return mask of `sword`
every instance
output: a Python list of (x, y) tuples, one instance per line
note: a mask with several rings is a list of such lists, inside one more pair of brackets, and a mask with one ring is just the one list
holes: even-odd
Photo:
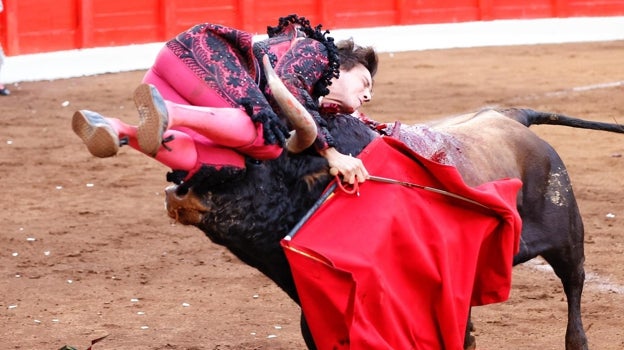
[(431, 187), (408, 182), (379, 176), (369, 175), (368, 180), (385, 183), (392, 184), (396, 184), (408, 187), (421, 189), (432, 192), (440, 194), (461, 200), (479, 206), (483, 208), (490, 209), (490, 208), (478, 202), (462, 196), (443, 190)]

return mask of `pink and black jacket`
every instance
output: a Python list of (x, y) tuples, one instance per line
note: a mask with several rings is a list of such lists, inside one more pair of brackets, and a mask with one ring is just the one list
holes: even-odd
[(317, 151), (333, 146), (333, 141), (326, 128), (326, 123), (319, 112), (319, 98), (329, 93), (327, 88), (332, 78), (339, 75), (339, 63), (338, 52), (332, 38), (325, 35), (329, 32), (321, 32), (321, 26), (312, 27), (307, 19), (293, 15), (280, 18), (277, 27), (267, 27), (268, 39), (253, 43), (251, 33), (210, 23), (199, 24), (180, 34), (166, 43), (167, 47), (213, 90), (234, 107), (244, 107), (252, 120), (263, 124), (265, 143), (270, 144), (278, 143), (282, 144), (288, 132), (278, 116), (280, 110), (266, 87), (264, 74), (260, 68), (261, 57), (267, 53), (275, 70), (291, 93), (299, 100), (312, 115), (317, 125), (318, 135), (314, 145)]

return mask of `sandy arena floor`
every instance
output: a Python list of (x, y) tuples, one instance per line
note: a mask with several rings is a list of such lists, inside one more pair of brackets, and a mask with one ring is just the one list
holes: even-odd
[[(13, 96), (0, 98), (0, 176), (4, 190), (0, 207), (0, 307), (1, 347), (7, 349), (57, 349), (67, 344), (85, 350), (94, 338), (109, 335), (93, 349), (300, 349), (304, 347), (299, 331), (299, 309), (268, 280), (204, 237), (198, 229), (171, 224), (163, 207), (166, 167), (126, 147), (113, 159), (94, 159), (70, 129), (73, 110), (87, 108), (130, 121), (137, 121), (131, 94), (145, 72), (135, 72), (11, 85)], [(492, 106), (525, 106), (595, 120), (624, 123), (624, 41), (597, 43), (437, 50), (381, 55), (381, 65), (375, 88), (375, 98), (365, 111), (374, 119), (412, 123)], [(583, 302), (584, 323), (592, 349), (624, 349), (624, 152), (624, 135), (541, 125), (533, 129), (556, 147), (567, 164), (585, 222), (587, 279)], [(478, 349), (563, 349), (567, 307), (558, 279), (537, 260), (515, 268), (512, 297), (506, 302), (473, 310)]]

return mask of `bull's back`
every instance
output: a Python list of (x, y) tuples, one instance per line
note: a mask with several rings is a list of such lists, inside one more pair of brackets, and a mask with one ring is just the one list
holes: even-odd
[(485, 182), (508, 177), (522, 178), (525, 169), (532, 162), (547, 162), (548, 153), (544, 148), (549, 146), (525, 126), (493, 110), (489, 110), (480, 112), (462, 115), (442, 120), (429, 125), (432, 129), (448, 136), (452, 140), (453, 148), (448, 151), (454, 154), (453, 162), (468, 184), (474, 186)]

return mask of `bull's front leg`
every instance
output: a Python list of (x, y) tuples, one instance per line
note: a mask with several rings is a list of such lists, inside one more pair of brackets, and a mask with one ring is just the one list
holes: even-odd
[(300, 321), (300, 327), (302, 335), (308, 349), (311, 350), (316, 350), (317, 348), (312, 337), (312, 335), (304, 315), (302, 311)]
[(464, 350), (475, 350), (476, 348), (476, 338), (471, 334), (475, 329), (473, 324), (471, 321), (471, 311), (469, 311), (468, 318), (466, 326), (464, 341), (464, 342), (463, 346)]

